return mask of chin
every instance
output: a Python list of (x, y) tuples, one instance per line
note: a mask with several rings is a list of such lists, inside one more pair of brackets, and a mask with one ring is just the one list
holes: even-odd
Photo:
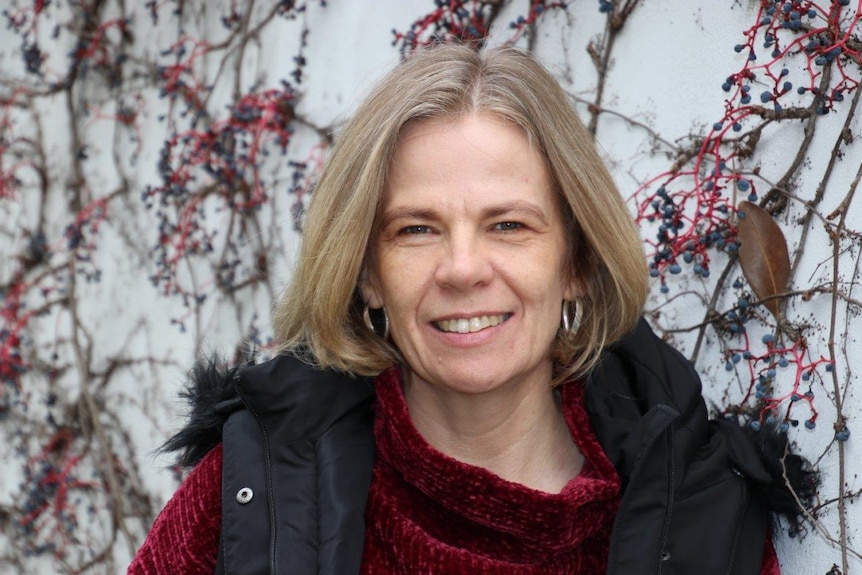
[(468, 365), (443, 371), (439, 371), (437, 376), (431, 379), (430, 383), (436, 386), (462, 394), (471, 395), (479, 395), (493, 392), (501, 388), (506, 387), (512, 382), (521, 379), (527, 379), (514, 372), (502, 372), (495, 368), (500, 366), (486, 366)]

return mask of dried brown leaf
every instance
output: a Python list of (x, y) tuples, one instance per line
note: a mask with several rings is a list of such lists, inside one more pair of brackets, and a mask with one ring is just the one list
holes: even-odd
[(772, 297), (786, 290), (790, 272), (790, 259), (786, 240), (779, 226), (767, 212), (755, 204), (744, 200), (738, 206), (739, 218), (738, 222), (739, 258), (743, 273), (758, 299), (765, 300), (764, 304), (778, 321), (780, 317), (780, 298)]

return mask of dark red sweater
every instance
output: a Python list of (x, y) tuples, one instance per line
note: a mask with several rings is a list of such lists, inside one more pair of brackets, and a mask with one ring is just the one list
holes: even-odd
[(603, 573), (606, 569), (611, 526), (619, 501), (619, 478), (593, 434), (582, 404), (582, 387), (574, 384), (563, 387), (564, 416), (585, 461), (582, 472), (570, 481), (559, 494), (544, 493), (504, 480), (485, 469), (458, 462), (433, 448), (421, 436), (410, 421), (398, 371), (390, 370), (376, 379), (378, 407), (375, 424), (376, 458), (366, 514), (366, 537), (362, 575), (383, 575), (406, 573), (541, 574)]
[[(541, 493), (504, 480), (483, 469), (457, 462), (432, 448), (423, 440), (411, 423), (396, 372), (387, 372), (377, 379), (378, 406), (375, 424), (377, 452), (366, 514), (366, 540), (361, 574), (474, 573), (541, 574), (603, 573), (606, 565), (611, 522), (618, 503), (619, 480), (592, 432), (583, 406), (581, 387), (575, 383), (563, 387), (564, 413), (574, 440), (586, 459), (582, 472), (558, 494)], [(222, 448), (217, 446), (197, 465), (159, 515), (128, 571), (131, 575), (212, 574), (216, 564), (221, 516), (221, 482)], [(767, 539), (761, 575), (780, 575), (778, 563), (772, 544)]]

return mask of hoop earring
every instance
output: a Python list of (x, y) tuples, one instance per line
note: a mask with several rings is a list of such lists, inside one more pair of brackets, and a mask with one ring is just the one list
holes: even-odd
[(563, 331), (569, 334), (573, 334), (577, 332), (580, 326), (580, 315), (578, 312), (578, 307), (575, 301), (563, 300), (562, 304), (561, 319), (561, 326)]
[(377, 308), (373, 311), (378, 312), (382, 315), (383, 323), (383, 334), (379, 334), (371, 318), (371, 311), (368, 305), (366, 304), (363, 310), (363, 321), (367, 328), (382, 339), (387, 340), (389, 336), (389, 320), (385, 310), (385, 307)]

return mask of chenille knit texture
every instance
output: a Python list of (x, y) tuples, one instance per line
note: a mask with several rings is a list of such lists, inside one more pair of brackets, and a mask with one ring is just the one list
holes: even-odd
[[(563, 412), (575, 442), (585, 458), (583, 470), (558, 494), (545, 494), (508, 482), (487, 471), (455, 461), (429, 446), (410, 422), (397, 371), (387, 371), (378, 378), (378, 403), (375, 422), (377, 454), (366, 513), (366, 534), (362, 575), (413, 574), (604, 574), (607, 559), (610, 523), (619, 497), (617, 476), (593, 435), (582, 402), (582, 387), (575, 382), (562, 387)], [(184, 481), (158, 517), (128, 570), (129, 575), (209, 575), (215, 572), (221, 521), (221, 478), (223, 455), (221, 444), (209, 452)], [(770, 540), (766, 540), (761, 575), (780, 575), (778, 560)]]
[(375, 428), (377, 454), (366, 513), (366, 536), (362, 575), (467, 573), (524, 575), (543, 574), (604, 573), (606, 567), (612, 522), (619, 503), (620, 482), (616, 473), (590, 429), (580, 384), (565, 385), (562, 390), (563, 412), (574, 441), (584, 457), (584, 469), (557, 494), (544, 493), (505, 480), (485, 469), (456, 461), (430, 446), (412, 424), (404, 398), (399, 370), (389, 370), (376, 379), (377, 405)]
[(221, 472), (223, 457), (221, 443), (207, 454), (184, 481), (156, 519), (146, 539), (128, 570), (128, 575), (210, 575), (214, 573), (217, 559), (221, 520)]

